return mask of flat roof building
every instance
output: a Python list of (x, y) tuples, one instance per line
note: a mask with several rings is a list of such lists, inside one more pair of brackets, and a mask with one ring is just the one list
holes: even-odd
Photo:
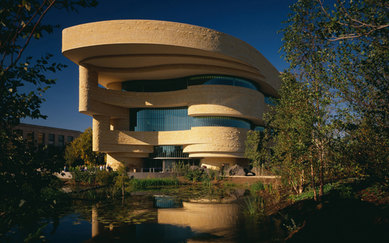
[(121, 164), (133, 168), (165, 166), (173, 161), (190, 160), (213, 166), (241, 163), (246, 161), (244, 155), (246, 134), (248, 130), (263, 126), (262, 115), (266, 108), (266, 97), (276, 97), (280, 85), (279, 72), (252, 46), (234, 37), (214, 30), (192, 25), (164, 21), (142, 20), (115, 20), (83, 24), (63, 29), (62, 53), (79, 66), (79, 111), (93, 117), (93, 150), (107, 153), (107, 163), (115, 169)]
[(80, 131), (51, 127), (21, 123), (13, 128), (14, 133), (22, 137), (30, 144), (37, 145), (48, 145), (58, 147), (64, 147), (68, 143), (72, 142), (75, 139), (81, 135)]

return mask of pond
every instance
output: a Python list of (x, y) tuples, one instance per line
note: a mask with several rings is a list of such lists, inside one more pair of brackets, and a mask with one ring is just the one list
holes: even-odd
[[(190, 186), (180, 186), (179, 188), (175, 188), (134, 192), (124, 198), (113, 198), (104, 190), (97, 190), (74, 194), (69, 205), (65, 207), (55, 217), (38, 220), (43, 225), (38, 233), (38, 241), (59, 242), (109, 242), (113, 241), (124, 242), (270, 242), (282, 241), (283, 232), (277, 222), (270, 222), (263, 218), (261, 220), (247, 213), (247, 200), (249, 192), (242, 189), (231, 189), (227, 191), (207, 190)], [(27, 236), (15, 229), (16, 233), (8, 237), (8, 241), (22, 241)]]

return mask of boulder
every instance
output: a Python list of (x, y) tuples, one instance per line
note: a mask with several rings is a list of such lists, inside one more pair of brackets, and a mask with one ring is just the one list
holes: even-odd
[(246, 174), (243, 168), (244, 167), (242, 167), (238, 165), (234, 165), (234, 166), (229, 167), (227, 171), (227, 175), (234, 176), (245, 176)]

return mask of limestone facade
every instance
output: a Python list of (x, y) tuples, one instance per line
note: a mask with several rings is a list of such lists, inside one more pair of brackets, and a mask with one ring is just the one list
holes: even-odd
[[(137, 169), (142, 168), (144, 159), (149, 158), (157, 146), (181, 146), (182, 152), (190, 158), (197, 158), (203, 162), (211, 165), (230, 164), (244, 160), (244, 143), (248, 127), (217, 125), (217, 122), (226, 123), (248, 123), (251, 128), (263, 125), (262, 115), (266, 108), (265, 96), (276, 97), (280, 83), (278, 71), (256, 50), (246, 43), (229, 35), (214, 30), (192, 25), (164, 21), (142, 20), (114, 20), (77, 25), (63, 30), (62, 52), (68, 58), (79, 65), (79, 111), (93, 117), (93, 150), (108, 153), (107, 163), (116, 168), (121, 164)], [(139, 116), (142, 111), (151, 112), (177, 108), (184, 110), (190, 119), (199, 118), (201, 122), (210, 120), (213, 125), (191, 126), (186, 129), (158, 130), (134, 128), (134, 118), (140, 124)], [(159, 92), (152, 91), (125, 90), (125, 84), (154, 82), (159, 87), (164, 87), (164, 83), (186, 77), (205, 77), (204, 74), (222, 81), (224, 76), (228, 80), (241, 79), (245, 82), (250, 82), (255, 89), (237, 85), (226, 85), (211, 82), (185, 86), (185, 88), (169, 90), (164, 89)], [(141, 120), (146, 124), (148, 120)]]

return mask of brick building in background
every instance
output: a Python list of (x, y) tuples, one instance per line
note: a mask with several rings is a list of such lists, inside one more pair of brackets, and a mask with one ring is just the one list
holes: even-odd
[(34, 143), (34, 145), (51, 145), (57, 147), (64, 147), (66, 144), (71, 142), (79, 136), (83, 132), (73, 130), (51, 127), (35, 125), (29, 124), (21, 123), (14, 127), (14, 132), (22, 137), (30, 143)]

